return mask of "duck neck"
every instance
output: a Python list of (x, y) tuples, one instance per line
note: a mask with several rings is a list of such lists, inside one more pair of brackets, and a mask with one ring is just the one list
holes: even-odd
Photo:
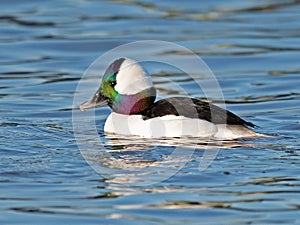
[(142, 91), (136, 94), (130, 95), (126, 95), (118, 94), (115, 99), (113, 103), (113, 104), (110, 105), (113, 111), (114, 112), (127, 115), (136, 114), (138, 114), (146, 109), (152, 104), (154, 103), (156, 96), (156, 89), (152, 87), (150, 88)]

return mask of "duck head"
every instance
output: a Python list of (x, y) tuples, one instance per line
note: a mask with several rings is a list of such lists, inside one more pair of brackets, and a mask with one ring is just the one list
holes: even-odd
[(120, 58), (111, 63), (107, 69), (102, 79), (100, 87), (90, 100), (83, 103), (79, 106), (80, 110), (85, 110), (91, 108), (99, 107), (104, 105), (108, 105), (113, 111), (117, 113), (130, 115), (131, 114), (137, 114), (143, 111), (149, 107), (155, 100), (156, 96), (156, 91), (150, 78), (147, 74), (145, 70), (135, 61), (131, 59), (127, 58)]

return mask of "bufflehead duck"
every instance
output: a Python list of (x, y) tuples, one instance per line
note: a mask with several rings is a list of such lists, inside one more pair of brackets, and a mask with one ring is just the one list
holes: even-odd
[(108, 133), (127, 135), (132, 135), (149, 138), (190, 136), (195, 137), (208, 137), (220, 139), (233, 139), (245, 137), (258, 137), (263, 136), (253, 131), (248, 127), (255, 127), (252, 123), (244, 120), (231, 112), (212, 104), (195, 98), (179, 97), (173, 97), (160, 100), (155, 102), (156, 95), (156, 91), (150, 78), (138, 62), (128, 58), (121, 58), (114, 61), (107, 69), (103, 77), (100, 87), (91, 99), (83, 103), (79, 106), (80, 110), (84, 110), (107, 105), (112, 109), (112, 113), (108, 117), (105, 123), (104, 131)]

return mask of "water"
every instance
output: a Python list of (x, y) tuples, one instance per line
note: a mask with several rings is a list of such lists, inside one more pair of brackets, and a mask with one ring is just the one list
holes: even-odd
[[(300, 224), (299, 210), (300, 206), (299, 152), (300, 106), (299, 78), (300, 10), (299, 1), (211, 1), (207, 2), (191, 1), (112, 1), (67, 0), (63, 1), (1, 1), (0, 18), (0, 100), (1, 104), (0, 137), (1, 141), (0, 182), (0, 224), (15, 224), (163, 224)], [(226, 107), (246, 119), (258, 125), (257, 131), (277, 136), (271, 139), (243, 140), (232, 143), (216, 152), (205, 150), (206, 146), (191, 139), (189, 144), (198, 145), (190, 159), (177, 173), (166, 180), (140, 187), (133, 178), (137, 175), (147, 181), (163, 178), (164, 174), (176, 170), (177, 163), (168, 162), (159, 174), (153, 163), (163, 162), (173, 151), (174, 147), (160, 143), (156, 146), (151, 146), (143, 140), (124, 140), (105, 137), (101, 131), (109, 109), (104, 107), (96, 111), (99, 136), (104, 142), (91, 148), (89, 153), (97, 162), (106, 152), (123, 164), (117, 169), (95, 172), (83, 157), (75, 140), (72, 121), (73, 98), (78, 84), (85, 70), (98, 56), (121, 44), (144, 39), (171, 41), (186, 47), (200, 55), (217, 77), (227, 103)], [(152, 75), (161, 97), (180, 95), (203, 96), (201, 92), (185, 74), (176, 72), (172, 68), (149, 64), (147, 69)], [(216, 153), (216, 157), (205, 171), (199, 170), (199, 159)], [(161, 51), (170, 58), (186, 57), (180, 51)], [(83, 81), (88, 85), (98, 86), (99, 73)], [(133, 49), (131, 54), (142, 54), (138, 49)], [(150, 51), (144, 54), (155, 54)], [(211, 99), (217, 102), (221, 99)]]

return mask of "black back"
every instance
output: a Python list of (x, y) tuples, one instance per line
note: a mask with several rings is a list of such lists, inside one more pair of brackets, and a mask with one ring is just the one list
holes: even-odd
[(166, 115), (170, 115), (183, 116), (189, 118), (197, 118), (209, 121), (218, 124), (238, 125), (254, 127), (255, 125), (252, 123), (244, 120), (238, 116), (231, 112), (217, 106), (211, 103), (205, 102), (195, 98), (177, 97), (173, 97), (171, 98), (163, 99), (158, 101), (153, 104), (147, 109), (141, 113), (144, 120), (150, 119), (156, 117), (161, 117)]

